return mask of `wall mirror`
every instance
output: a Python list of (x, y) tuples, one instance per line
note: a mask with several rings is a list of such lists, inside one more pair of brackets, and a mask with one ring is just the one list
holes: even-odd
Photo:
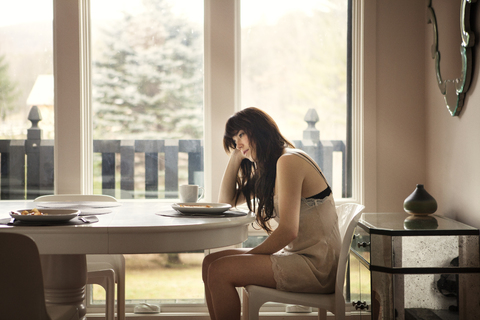
[(427, 23), (432, 24), (433, 34), (433, 43), (431, 49), (432, 59), (434, 59), (437, 83), (446, 103), (447, 108), (452, 116), (458, 116), (460, 113), (464, 104), (465, 95), (469, 87), (471, 81), (472, 65), (472, 48), (475, 42), (475, 36), (470, 27), (470, 5), (477, 0), (459, 0), (453, 1), (431, 0), (427, 0), (428, 6), (428, 18)]

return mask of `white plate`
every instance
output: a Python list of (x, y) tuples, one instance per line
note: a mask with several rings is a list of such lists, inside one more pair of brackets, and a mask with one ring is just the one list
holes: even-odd
[(45, 213), (42, 215), (21, 215), (21, 211), (27, 210), (29, 211), (33, 209), (23, 209), (21, 210), (17, 210), (10, 213), (10, 216), (16, 220), (23, 221), (39, 222), (44, 221), (67, 221), (79, 215), (80, 211), (71, 209), (39, 209), (40, 212)]
[(202, 213), (209, 214), (222, 213), (226, 211), (231, 208), (231, 205), (223, 203), (176, 203), (172, 205), (172, 208), (183, 213)]

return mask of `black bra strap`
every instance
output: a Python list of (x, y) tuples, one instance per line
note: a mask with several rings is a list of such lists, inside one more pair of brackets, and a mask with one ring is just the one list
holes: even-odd
[(320, 199), (320, 200), (325, 198), (331, 194), (332, 192), (329, 186), (326, 186), (328, 187), (319, 193), (313, 196), (306, 198), (309, 199)]

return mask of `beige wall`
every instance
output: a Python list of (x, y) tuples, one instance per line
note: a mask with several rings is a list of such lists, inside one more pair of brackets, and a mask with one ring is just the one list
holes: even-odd
[[(395, 1), (387, 0), (376, 0), (376, 35), (366, 34), (366, 43), (375, 42), (375, 52), (371, 52), (372, 48), (366, 48), (366, 60), (371, 54), (375, 55), (376, 81), (366, 81), (367, 91), (375, 92), (375, 110), (369, 110), (370, 105), (366, 105), (365, 124), (367, 131), (370, 126), (376, 127), (375, 140), (366, 136), (366, 150), (371, 142), (375, 144), (376, 155), (366, 151), (365, 158), (365, 169), (366, 175), (376, 174), (376, 188), (366, 187), (366, 211), (390, 212), (403, 211), (403, 201), (414, 189), (417, 183), (428, 185), (426, 180), (425, 115), (424, 96), (425, 70), (424, 47), (425, 2), (416, 0)], [(376, 204), (371, 204), (368, 199), (375, 199)], [(375, 41), (369, 41), (370, 37), (375, 37)]]
[[(427, 51), (425, 55), (425, 68), (426, 72), (425, 87), (426, 133), (426, 156), (427, 186), (432, 195), (436, 198), (439, 205), (438, 214), (444, 215), (469, 224), (476, 227), (480, 227), (480, 90), (478, 78), (480, 73), (480, 65), (478, 61), (473, 71), (471, 87), (466, 96), (465, 105), (459, 117), (451, 117), (445, 108), (443, 100), (436, 83), (433, 61)], [(477, 43), (474, 47), (473, 57), (480, 48), (478, 44), (480, 40), (480, 22), (476, 19), (475, 25), (472, 25), (472, 29), (477, 31)], [(471, 15), (479, 16), (478, 4), (473, 4)], [(451, 25), (442, 29), (456, 34), (457, 26)], [(426, 28), (427, 39), (431, 39), (431, 28)], [(458, 46), (454, 46), (454, 50), (459, 54)], [(430, 40), (424, 49), (429, 50)]]
[[(478, 80), (480, 72), (480, 63), (475, 64), (470, 89), (466, 97), (464, 109), (459, 117), (451, 117), (446, 108), (436, 82), (434, 63), (430, 53), (430, 47), (432, 43), (432, 26), (426, 24), (426, 2), (416, 0), (394, 1), (388, 0), (376, 0), (376, 9), (375, 59), (376, 77), (374, 88), (376, 99), (374, 112), (365, 113), (365, 126), (376, 125), (376, 154), (365, 154), (366, 170), (374, 170), (376, 177), (376, 191), (366, 190), (367, 194), (374, 192), (376, 201), (376, 212), (402, 211), (403, 201), (413, 190), (417, 183), (425, 184), (426, 189), (436, 198), (439, 206), (437, 214), (453, 218), (476, 227), (480, 227), (480, 84)], [(457, 24), (449, 21), (446, 27), (442, 26), (442, 32), (450, 33), (440, 40), (451, 37), (459, 32)], [(472, 30), (480, 30), (480, 19), (473, 19)], [(472, 15), (480, 16), (479, 6), (474, 4), (472, 8)], [(459, 56), (459, 48), (456, 44), (451, 50)], [(374, 159), (375, 168), (368, 168), (370, 159)], [(474, 48), (474, 56), (476, 51), (480, 50), (480, 45), (476, 44)], [(477, 31), (477, 43), (480, 43), (480, 35)]]

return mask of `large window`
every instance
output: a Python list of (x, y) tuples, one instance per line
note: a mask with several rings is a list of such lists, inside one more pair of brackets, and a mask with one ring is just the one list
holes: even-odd
[[(178, 185), (193, 183), (203, 185), (203, 159), (190, 152), (182, 152), (182, 144), (194, 144), (202, 146), (204, 122), (203, 81), (204, 40), (203, 33), (203, 0), (149, 0), (139, 1), (97, 0), (90, 3), (91, 25), (91, 64), (93, 136), (94, 145), (93, 162), (93, 193), (109, 194), (119, 198), (150, 199), (177, 199)], [(203, 284), (201, 278), (201, 263), (204, 257), (202, 253), (189, 253), (145, 255), (126, 255), (126, 299), (130, 301), (160, 301), (164, 304), (203, 302)], [(120, 146), (126, 141), (132, 141), (130, 162), (119, 148), (113, 156), (111, 147)], [(100, 288), (94, 290), (93, 301), (102, 300), (105, 292)], [(113, 169), (105, 174), (106, 161), (111, 161)], [(190, 176), (192, 166), (198, 169)], [(169, 157), (173, 157), (175, 161), (169, 163)], [(175, 170), (173, 177), (167, 174)], [(133, 173), (125, 176), (124, 171)], [(109, 185), (107, 180), (116, 182)], [(151, 180), (152, 172), (156, 178)]]
[[(264, 109), (274, 117), (285, 135), (299, 146), (320, 155), (321, 168), (330, 175), (336, 198), (359, 197), (355, 192), (347, 192), (351, 167), (348, 163), (350, 119), (348, 77), (348, 1), (328, 0), (269, 1), (265, 0), (96, 0), (60, 1), (44, 0), (26, 4), (22, 1), (1, 2), (1, 14), (6, 14), (0, 21), (0, 87), (7, 77), (14, 107), (5, 107), (5, 91), (1, 90), (0, 127), (1, 139), (24, 139), (31, 122), (26, 121), (30, 105), (26, 102), (37, 83), (44, 85), (42, 93), (52, 92), (55, 80), (55, 113), (42, 110), (43, 119), (39, 125), (44, 131), (44, 138), (52, 139), (55, 125), (55, 189), (62, 193), (110, 193), (119, 198), (138, 199), (151, 198), (176, 199), (175, 186), (192, 181), (205, 186), (207, 201), (216, 201), (221, 178), (228, 159), (222, 146), (224, 124), (228, 116), (241, 108), (253, 105)], [(127, 299), (134, 303), (143, 300), (168, 305), (162, 310), (177, 310), (172, 305), (202, 305), (204, 296), (199, 267), (204, 252), (127, 257)], [(39, 37), (41, 29), (35, 23), (24, 26), (17, 23), (18, 36), (6, 22), (12, 17), (18, 4), (21, 22), (32, 22), (42, 15), (48, 30)], [(177, 151), (177, 175), (172, 188), (165, 169), (171, 161), (165, 150), (185, 147), (187, 151)], [(147, 167), (156, 168), (158, 179), (148, 181)], [(133, 152), (129, 168), (123, 168), (120, 161)], [(105, 173), (102, 165), (105, 160), (113, 161), (113, 169)], [(162, 287), (162, 276), (175, 280), (171, 287)], [(28, 16), (24, 10), (38, 4), (35, 16)], [(102, 299), (102, 289), (94, 292), (94, 300)], [(9, 49), (13, 40), (18, 41), (18, 48)], [(53, 111), (53, 97), (45, 104)], [(251, 243), (261, 234), (252, 231)], [(21, 73), (28, 74), (28, 80), (22, 80)], [(104, 152), (98, 151), (113, 141)], [(24, 123), (17, 126), (17, 117)], [(191, 151), (198, 146), (200, 153)], [(45, 44), (36, 43), (43, 39)]]
[[(197, 5), (202, 1), (177, 1), (157, 0), (118, 2), (99, 0), (91, 4), (92, 26), (92, 86), (93, 140), (203, 139), (203, 9), (192, 10), (193, 3)], [(241, 37), (236, 45), (240, 47), (241, 108), (254, 105), (265, 110), (273, 116), (286, 136), (301, 146), (308, 144), (306, 151), (317, 157), (331, 141), (342, 142), (344, 147), (340, 152), (335, 150), (321, 158), (326, 165), (325, 172), (338, 196), (342, 196), (346, 134), (347, 102), (347, 1), (322, 2), (307, 0), (298, 1), (240, 0)], [(127, 266), (127, 299), (133, 302), (144, 300), (165, 305), (203, 302), (203, 287), (201, 281), (201, 253), (184, 253), (171, 255), (126, 256)], [(142, 175), (146, 164), (145, 154), (137, 154), (133, 164), (134, 199), (148, 195)], [(310, 126), (304, 119), (311, 109), (319, 113), (319, 121), (313, 129), (318, 131), (318, 140), (302, 133)], [(94, 152), (94, 177), (101, 177), (101, 155)], [(263, 239), (263, 233), (252, 229), (252, 236), (244, 246), (254, 246), (256, 239)], [(158, 190), (158, 197), (167, 198), (167, 179), (161, 177), (165, 184)], [(101, 188), (100, 181), (94, 181), (94, 192), (110, 192)], [(95, 290), (94, 301), (103, 298), (103, 290)], [(165, 154), (159, 153), (159, 165), (164, 167)], [(113, 195), (120, 197), (126, 192), (119, 187)]]
[[(347, 1), (255, 1), (249, 0), (207, 1), (209, 16), (204, 24), (203, 1), (197, 0), (172, 1), (168, 0), (120, 1), (99, 0), (90, 2), (81, 0), (82, 7), (73, 8), (73, 4), (56, 3), (56, 12), (77, 10), (78, 20), (74, 21), (61, 14), (54, 20), (57, 63), (54, 77), (52, 55), (51, 2), (41, 6), (40, 14), (33, 18), (19, 12), (3, 19), (2, 23), (9, 24), (15, 16), (22, 21), (41, 20), (45, 22), (29, 22), (43, 27), (21, 27), (23, 31), (12, 31), (10, 26), (3, 26), (2, 71), (5, 75), (0, 128), (4, 137), (24, 135), (31, 123), (25, 119), (32, 104), (38, 105), (42, 114), (39, 125), (43, 132), (43, 139), (53, 139), (54, 117), (58, 119), (56, 132), (69, 131), (68, 135), (60, 135), (58, 143), (67, 147), (57, 148), (59, 163), (55, 177), (58, 189), (67, 192), (108, 193), (120, 198), (176, 198), (179, 183), (207, 184), (212, 199), (216, 198), (221, 173), (204, 174), (205, 170), (219, 167), (225, 160), (221, 147), (221, 133), (226, 118), (238, 109), (253, 105), (261, 108), (273, 115), (285, 135), (301, 148), (315, 143), (315, 148), (309, 150), (322, 167), (334, 189), (336, 197), (352, 197), (349, 140), (349, 109), (347, 35)], [(215, 32), (218, 15), (224, 16), (227, 9), (231, 18), (219, 22), (228, 25), (221, 33)], [(54, 114), (52, 90), (55, 81), (57, 96), (55, 101), (61, 105)], [(30, 37), (35, 37), (26, 51), (22, 45)], [(60, 178), (64, 170), (69, 173), (70, 182)], [(121, 155), (121, 150), (131, 150), (132, 157)], [(78, 167), (74, 174), (69, 166)], [(82, 36), (75, 40), (76, 31)]]

